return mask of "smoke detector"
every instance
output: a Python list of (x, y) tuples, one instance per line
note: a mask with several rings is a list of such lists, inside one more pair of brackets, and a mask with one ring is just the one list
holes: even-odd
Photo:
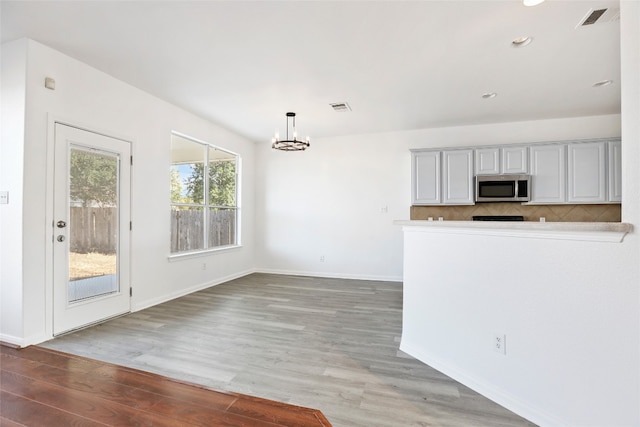
[(599, 9), (590, 9), (586, 15), (580, 20), (576, 28), (584, 27), (596, 24), (615, 22), (619, 22), (620, 18), (620, 12), (619, 8), (603, 8)]
[(351, 108), (348, 103), (344, 102), (339, 102), (341, 103), (331, 103), (330, 106), (337, 112), (346, 112), (351, 111)]

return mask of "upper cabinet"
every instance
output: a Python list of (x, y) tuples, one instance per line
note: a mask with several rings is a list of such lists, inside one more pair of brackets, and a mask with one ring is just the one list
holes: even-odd
[(479, 175), (512, 174), (531, 174), (530, 204), (573, 204), (596, 203), (620, 203), (622, 198), (621, 183), (621, 143), (619, 138), (606, 140), (572, 141), (556, 143), (506, 145), (498, 147), (490, 147), (412, 150), (412, 205), (459, 205), (474, 204), (474, 176)]
[(606, 166), (607, 142), (592, 142), (590, 143), (580, 143), (570, 144), (567, 146), (568, 154), (567, 170), (568, 184), (568, 194), (567, 201), (570, 203), (602, 203), (607, 201), (606, 188)]
[(622, 196), (621, 159), (622, 161), (621, 152), (621, 141), (619, 140), (608, 141), (608, 200), (611, 202), (621, 202)]
[(412, 151), (412, 205), (461, 204), (474, 204), (473, 189), (473, 149), (464, 150), (428, 151)]
[(469, 149), (463, 150), (442, 151), (443, 170), (443, 202), (446, 204), (474, 204), (474, 196), (473, 183), (474, 179), (473, 162), (473, 150)]
[(506, 174), (523, 174), (528, 172), (528, 147), (524, 146), (513, 146), (511, 147), (505, 147), (501, 148), (501, 173)]
[(532, 178), (531, 181), (531, 199), (530, 203), (566, 203), (566, 163), (565, 159), (566, 145), (562, 144), (550, 144), (548, 145), (538, 145), (530, 147), (530, 170)]
[(441, 193), (441, 174), (440, 170), (441, 160), (440, 161), (441, 153), (438, 151), (420, 151), (416, 152), (412, 152), (412, 205), (426, 205), (439, 204), (442, 202)]
[(485, 175), (500, 174), (500, 148), (482, 148), (480, 149), (475, 149), (475, 175)]
[(525, 146), (509, 146), (505, 147), (497, 147), (481, 148), (475, 149), (475, 175), (512, 174), (520, 174), (527, 173), (528, 166), (527, 161), (528, 148)]

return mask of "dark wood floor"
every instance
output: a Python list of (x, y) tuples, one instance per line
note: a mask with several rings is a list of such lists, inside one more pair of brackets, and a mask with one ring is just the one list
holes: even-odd
[(20, 350), (0, 345), (0, 426), (207, 426), (331, 426), (320, 411), (234, 393), (213, 391), (202, 387), (177, 381), (158, 375), (64, 353), (36, 346)]

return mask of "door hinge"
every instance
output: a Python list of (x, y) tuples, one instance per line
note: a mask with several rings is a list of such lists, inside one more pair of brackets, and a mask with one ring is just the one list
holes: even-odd
[(130, 221), (130, 231), (132, 231), (132, 221)]
[(133, 165), (133, 157), (131, 154), (130, 159), (130, 165)]
[(133, 293), (132, 287), (130, 287), (130, 297), (132, 297), (132, 293)]

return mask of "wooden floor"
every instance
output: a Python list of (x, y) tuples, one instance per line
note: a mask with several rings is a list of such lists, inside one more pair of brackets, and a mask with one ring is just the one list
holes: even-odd
[(47, 342), (46, 347), (147, 371), (221, 390), (250, 395), (320, 410), (334, 427), (377, 426), (517, 427), (534, 425), (430, 367), (399, 351), (402, 323), (402, 287), (401, 283), (316, 278), (260, 274), (251, 275), (226, 283)]
[(320, 427), (331, 425), (319, 411), (233, 393), (216, 392), (153, 374), (38, 347), (31, 347), (19, 350), (0, 345), (0, 426), (163, 426), (167, 427), (256, 426), (272, 427), (279, 426), (299, 426)]

